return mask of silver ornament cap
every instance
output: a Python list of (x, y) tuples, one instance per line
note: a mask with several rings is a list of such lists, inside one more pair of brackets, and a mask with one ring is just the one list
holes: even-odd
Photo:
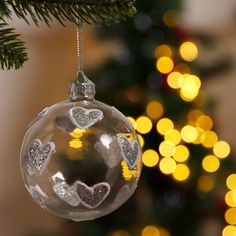
[(87, 78), (83, 71), (78, 72), (78, 73), (76, 82), (70, 84), (69, 89), (70, 99), (71, 101), (86, 100), (93, 100), (96, 92), (95, 91), (95, 85), (92, 81)]

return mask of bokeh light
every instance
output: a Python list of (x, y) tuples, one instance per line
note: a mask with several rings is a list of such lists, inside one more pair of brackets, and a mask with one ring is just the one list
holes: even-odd
[(232, 191), (227, 192), (227, 194), (225, 196), (225, 200), (226, 204), (230, 207), (236, 207), (236, 191), (234, 190)]
[(169, 73), (173, 70), (174, 66), (173, 60), (171, 58), (167, 57), (161, 57), (161, 58), (157, 60), (156, 67), (158, 70), (160, 72), (164, 74), (168, 74)]
[(145, 151), (142, 156), (142, 160), (144, 165), (148, 167), (152, 167), (156, 166), (159, 160), (159, 156), (157, 152), (155, 150), (149, 149)]
[(143, 137), (141, 136), (143, 135), (138, 134), (138, 138), (140, 143), (141, 148), (143, 148), (145, 144), (145, 141)]
[(217, 143), (218, 139), (218, 138), (217, 134), (213, 131), (210, 131), (208, 130), (204, 132), (201, 137), (201, 141), (203, 146), (207, 148), (211, 148)]
[(163, 114), (164, 110), (162, 105), (159, 101), (153, 100), (154, 101), (150, 101), (147, 105), (146, 108), (146, 112), (149, 117), (153, 119), (157, 119), (161, 117)]
[(180, 47), (180, 54), (182, 58), (186, 61), (191, 61), (195, 60), (198, 56), (198, 49), (195, 43), (188, 41), (186, 42), (184, 42)]
[(223, 229), (223, 231), (222, 236), (236, 236), (236, 227), (231, 225), (227, 226)]
[(174, 159), (178, 162), (184, 162), (188, 160), (189, 156), (189, 151), (187, 147), (183, 145), (180, 145), (176, 146), (175, 152), (173, 156)]
[(160, 161), (159, 165), (161, 172), (167, 175), (174, 173), (174, 172), (176, 169), (176, 163), (174, 159), (170, 157), (166, 157), (164, 158)]
[(228, 177), (226, 181), (227, 187), (231, 190), (236, 190), (236, 174), (232, 174), (229, 176)]
[(232, 225), (235, 225), (236, 223), (236, 208), (231, 208), (227, 210), (225, 214), (225, 218), (226, 222)]
[(137, 126), (136, 122), (134, 118), (130, 116), (127, 117), (128, 119), (131, 123), (134, 129), (136, 130)]
[(142, 231), (142, 236), (160, 236), (160, 232), (159, 232), (158, 228), (152, 225), (148, 226), (146, 226)]
[(153, 124), (152, 126), (152, 122), (148, 117), (144, 116), (140, 116), (142, 117), (139, 117), (136, 121), (137, 128), (136, 128), (138, 132), (142, 134), (146, 134), (150, 132), (152, 128)]
[(201, 192), (206, 193), (210, 192), (214, 189), (215, 183), (214, 179), (210, 176), (204, 175), (200, 177), (198, 181), (198, 190)]
[(213, 150), (214, 154), (219, 158), (225, 159), (224, 158), (228, 157), (228, 156), (230, 153), (230, 147), (228, 143), (224, 141), (220, 141), (218, 142), (214, 145)]
[(184, 164), (177, 164), (176, 168), (173, 174), (173, 178), (178, 181), (184, 181), (188, 179), (190, 174), (190, 171), (188, 166)]
[(184, 126), (181, 130), (181, 136), (184, 141), (188, 143), (190, 143), (196, 140), (198, 136), (198, 132), (196, 128), (190, 125), (188, 125)]
[(184, 78), (181, 73), (175, 71), (175, 72), (170, 73), (167, 78), (167, 82), (170, 87), (174, 89), (178, 89), (182, 86), (184, 79)]
[(158, 132), (163, 135), (167, 134), (165, 133), (172, 129), (174, 128), (174, 124), (173, 123), (170, 119), (166, 118), (161, 118), (163, 119), (160, 119), (157, 123), (156, 127)]
[(220, 162), (216, 156), (212, 155), (209, 155), (205, 157), (202, 162), (202, 166), (205, 171), (210, 172), (210, 173), (215, 172), (219, 169), (220, 165)]
[(194, 122), (195, 123), (199, 116), (203, 115), (203, 112), (201, 110), (197, 109), (194, 109), (188, 112), (188, 116), (186, 117), (188, 117), (188, 121), (190, 122)]
[(173, 10), (169, 10), (165, 12), (163, 16), (163, 21), (167, 26), (171, 27), (175, 27), (177, 22), (176, 17), (177, 19), (177, 12)]
[(206, 115), (202, 115), (198, 117), (196, 121), (196, 126), (202, 128), (204, 130), (208, 130), (212, 129), (213, 125), (213, 121), (212, 121), (211, 117), (210, 117)]
[(179, 144), (181, 140), (181, 136), (179, 131), (175, 129), (170, 129), (172, 130), (167, 131), (164, 137), (166, 141), (169, 141), (175, 144), (175, 145)]
[(170, 156), (174, 155), (176, 147), (175, 147), (174, 143), (173, 143), (169, 141), (163, 141), (159, 146), (159, 151), (162, 156), (167, 157), (172, 157)]
[(164, 45), (157, 46), (155, 50), (155, 56), (157, 59), (161, 57), (167, 57), (171, 58), (173, 56), (173, 52), (170, 46), (163, 44)]

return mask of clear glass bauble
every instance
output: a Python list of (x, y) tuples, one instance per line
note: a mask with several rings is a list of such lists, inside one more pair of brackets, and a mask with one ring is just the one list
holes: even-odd
[(126, 117), (115, 108), (92, 99), (84, 99), (75, 101), (65, 101), (44, 109), (30, 125), (23, 141), (21, 153), (21, 168), (24, 181), (29, 192), (36, 202), (43, 208), (47, 209), (56, 215), (76, 221), (81, 221), (94, 219), (108, 214), (115, 210), (128, 200), (136, 188), (141, 172), (142, 165), (140, 145), (136, 134), (131, 124)]

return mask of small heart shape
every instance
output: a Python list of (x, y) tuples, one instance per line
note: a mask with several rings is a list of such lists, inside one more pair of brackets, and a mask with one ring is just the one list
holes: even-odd
[(41, 141), (39, 139), (35, 139), (30, 143), (28, 151), (30, 165), (32, 166), (35, 172), (35, 174), (42, 174), (42, 173), (46, 167), (52, 155), (55, 151), (55, 145), (53, 142), (49, 142), (43, 145)]
[(80, 107), (76, 107), (69, 110), (69, 116), (73, 124), (77, 127), (83, 130), (86, 129), (87, 129), (99, 121), (103, 119), (104, 116), (102, 111), (97, 109), (87, 109)]
[(56, 195), (61, 199), (68, 203), (69, 205), (74, 206), (78, 206), (80, 202), (78, 198), (75, 193), (74, 187), (73, 186), (69, 186), (66, 182), (59, 182), (61, 183), (56, 183), (53, 187), (53, 189)]
[(85, 183), (78, 181), (75, 184), (75, 190), (78, 197), (83, 205), (88, 208), (93, 209), (99, 206), (106, 198), (110, 192), (110, 186), (108, 183), (104, 182), (99, 183), (91, 187), (87, 186)]
[(126, 162), (127, 163), (130, 170), (132, 170), (135, 166), (138, 159), (139, 154), (140, 150), (139, 144), (136, 139), (131, 143), (129, 139), (124, 135), (119, 135), (121, 136), (118, 136), (117, 140), (121, 150), (121, 154), (123, 158)]

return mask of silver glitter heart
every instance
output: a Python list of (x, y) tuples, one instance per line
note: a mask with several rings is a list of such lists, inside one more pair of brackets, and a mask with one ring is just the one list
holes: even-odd
[(99, 121), (103, 119), (104, 116), (102, 111), (97, 109), (85, 109), (81, 107), (76, 107), (69, 110), (69, 116), (73, 124), (77, 127), (83, 130), (86, 129), (87, 129)]
[(136, 139), (131, 143), (129, 139), (124, 135), (119, 135), (121, 136), (118, 136), (117, 140), (121, 150), (121, 154), (123, 158), (126, 162), (127, 163), (130, 170), (132, 170), (135, 166), (138, 159), (139, 154), (140, 150), (139, 144)]
[(44, 202), (44, 201), (39, 193), (35, 187), (31, 186), (30, 185), (29, 190), (28, 188), (30, 194), (34, 200), (41, 208), (45, 209), (47, 208)]
[(106, 198), (110, 192), (110, 186), (108, 183), (104, 182), (99, 183), (91, 187), (89, 187), (85, 184), (83, 182), (77, 181), (76, 181), (74, 185), (75, 186), (75, 190), (78, 197), (83, 205), (88, 208), (93, 209), (99, 206)]
[(32, 166), (36, 175), (41, 174), (43, 174), (42, 173), (46, 167), (52, 155), (55, 151), (55, 145), (53, 142), (49, 142), (43, 145), (41, 141), (39, 139), (35, 139), (30, 143), (28, 151), (30, 165)]
[(76, 197), (75, 191), (73, 186), (69, 186), (66, 182), (62, 182), (55, 184), (53, 187), (53, 189), (56, 195), (61, 199), (68, 203), (69, 205), (74, 206), (78, 206), (80, 202), (80, 201), (77, 196)]

